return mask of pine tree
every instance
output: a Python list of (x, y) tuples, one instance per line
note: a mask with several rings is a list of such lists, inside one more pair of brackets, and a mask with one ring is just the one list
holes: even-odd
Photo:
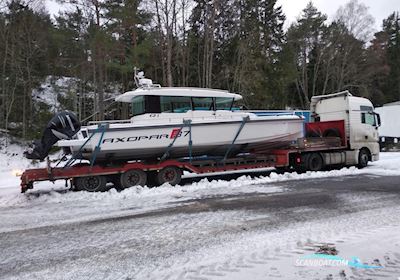
[(389, 16), (385, 21), (384, 19), (383, 27), (384, 31), (387, 35), (388, 40), (387, 45), (387, 59), (390, 70), (387, 79), (385, 87), (385, 93), (387, 96), (387, 101), (395, 101), (400, 100), (400, 19), (399, 12), (395, 12)]
[(298, 21), (289, 28), (288, 33), (288, 43), (292, 53), (294, 55), (292, 63), (294, 68), (297, 69), (298, 74), (295, 83), (301, 107), (308, 108), (311, 96), (317, 92), (317, 81), (320, 74), (322, 59), (324, 53), (325, 43), (326, 26), (325, 22), (327, 17), (315, 8), (311, 2), (309, 2), (303, 11), (301, 16)]

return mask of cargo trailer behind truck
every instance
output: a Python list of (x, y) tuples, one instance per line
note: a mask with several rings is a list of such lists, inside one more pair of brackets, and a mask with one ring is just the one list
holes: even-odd
[(376, 112), (380, 114), (382, 124), (379, 128), (379, 141), (380, 147), (382, 151), (391, 150), (393, 149), (400, 150), (400, 101), (386, 104), (381, 107), (376, 108)]

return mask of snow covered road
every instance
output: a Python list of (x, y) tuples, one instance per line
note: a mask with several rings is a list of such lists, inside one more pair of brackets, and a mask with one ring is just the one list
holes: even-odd
[[(24, 195), (18, 193), (17, 182), (4, 175), (0, 182), (5, 182), (0, 190), (0, 279), (280, 279), (397, 279), (400, 274), (400, 153), (382, 154), (382, 160), (363, 170), (353, 168), (336, 171), (309, 173), (303, 175), (266, 173), (232, 179), (232, 174), (228, 180), (203, 180), (178, 187), (163, 186), (159, 188), (134, 188), (121, 192), (111, 191), (103, 193), (64, 192), (62, 184), (50, 187), (47, 182)], [(358, 256), (363, 262), (374, 263), (378, 262), (384, 267), (380, 269), (358, 269), (347, 267), (299, 267), (294, 264), (299, 257), (315, 252), (322, 243), (336, 247), (341, 257)]]

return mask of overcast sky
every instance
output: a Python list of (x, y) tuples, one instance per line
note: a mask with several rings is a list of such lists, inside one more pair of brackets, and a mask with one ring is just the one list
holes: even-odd
[[(400, 0), (359, 0), (360, 3), (363, 3), (369, 7), (369, 12), (376, 19), (375, 26), (376, 31), (381, 28), (383, 19), (388, 17), (393, 11), (400, 11)], [(285, 25), (287, 28), (291, 22), (295, 21), (310, 0), (278, 0), (277, 3), (282, 6), (284, 12), (287, 18), (287, 21)], [(330, 20), (334, 15), (337, 10), (341, 5), (345, 5), (349, 0), (313, 0), (314, 5), (322, 12), (327, 15)], [(51, 14), (57, 14), (60, 8), (60, 4), (56, 4), (54, 0), (46, 0), (46, 5)]]
[[(381, 29), (382, 25), (382, 20), (388, 17), (392, 12), (396, 11), (400, 11), (400, 0), (359, 0), (359, 3), (362, 3), (369, 7), (369, 12), (375, 19), (375, 30)], [(283, 11), (287, 17), (287, 21), (285, 26), (288, 26), (291, 22), (295, 21), (310, 0), (278, 0), (277, 3), (282, 6)], [(328, 19), (332, 19), (336, 12), (339, 7), (344, 5), (350, 0), (313, 0), (314, 5), (319, 10), (328, 16)]]

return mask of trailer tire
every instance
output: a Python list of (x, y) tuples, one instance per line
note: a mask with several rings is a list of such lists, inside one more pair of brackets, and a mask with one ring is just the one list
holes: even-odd
[(307, 159), (307, 170), (312, 171), (320, 171), (324, 167), (324, 163), (323, 159), (319, 153), (310, 153)]
[(138, 186), (136, 185), (142, 186), (146, 185), (147, 178), (147, 174), (142, 170), (138, 169), (131, 169), (121, 174), (120, 179), (120, 188), (123, 189), (128, 188), (134, 186)]
[(362, 149), (359, 151), (358, 162), (357, 167), (361, 169), (367, 167), (370, 155), (368, 150), (366, 149)]
[(87, 176), (83, 177), (79, 177), (74, 179), (74, 182), (75, 190), (79, 191), (98, 192), (106, 191), (107, 189), (106, 184), (107, 186), (107, 181), (106, 177), (102, 176)]
[(174, 166), (169, 166), (162, 169), (162, 170), (158, 172), (157, 177), (157, 181), (158, 185), (161, 185), (165, 183), (169, 183), (171, 185), (176, 185), (180, 183), (182, 175), (182, 170)]

